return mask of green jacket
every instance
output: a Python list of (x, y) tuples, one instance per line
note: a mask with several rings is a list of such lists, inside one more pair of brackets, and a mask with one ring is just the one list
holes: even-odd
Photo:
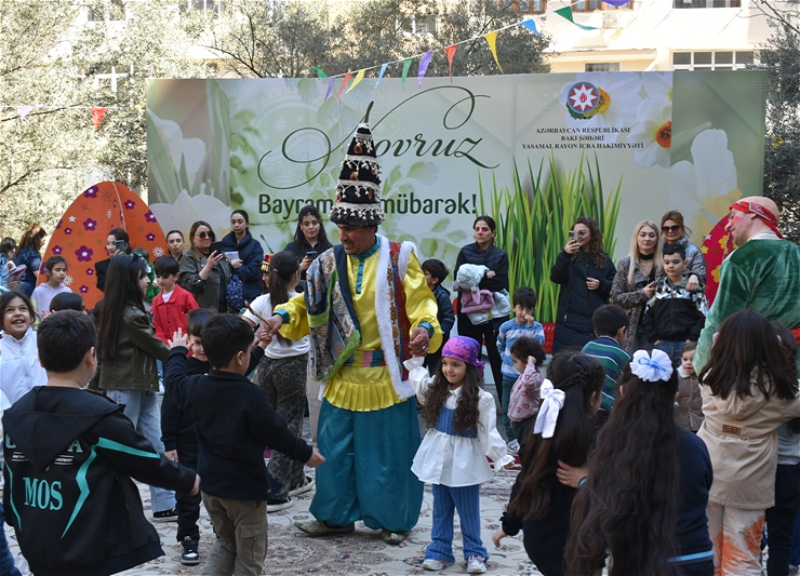
[(135, 306), (128, 304), (122, 312), (122, 316), (117, 343), (116, 358), (99, 362), (97, 372), (90, 384), (89, 388), (109, 390), (132, 390), (159, 391), (159, 380), (156, 360), (166, 361), (169, 356), (169, 350), (161, 340), (156, 337), (147, 314)]

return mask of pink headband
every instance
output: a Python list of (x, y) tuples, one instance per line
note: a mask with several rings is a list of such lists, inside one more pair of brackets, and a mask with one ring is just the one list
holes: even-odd
[(484, 363), (480, 361), (481, 346), (475, 339), (468, 337), (456, 335), (449, 338), (442, 350), (442, 357), (447, 357), (467, 363), (477, 367), (483, 372)]

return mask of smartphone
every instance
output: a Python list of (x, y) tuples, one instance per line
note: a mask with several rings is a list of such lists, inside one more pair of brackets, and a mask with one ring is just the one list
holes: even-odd
[(224, 254), (224, 249), (221, 242), (212, 242), (211, 247), (212, 253), (216, 252), (219, 254)]
[(575, 232), (574, 230), (570, 230), (568, 233), (569, 242), (575, 240)]
[(318, 252), (316, 251), (307, 251), (305, 255), (306, 258), (314, 259), (318, 256)]
[(116, 240), (115, 243), (115, 247), (118, 252), (123, 253), (127, 250), (128, 246), (127, 242), (123, 240)]

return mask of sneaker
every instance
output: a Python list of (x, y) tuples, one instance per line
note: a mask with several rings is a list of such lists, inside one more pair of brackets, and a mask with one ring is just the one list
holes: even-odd
[(153, 513), (153, 522), (177, 522), (178, 518), (177, 512), (174, 508)]
[(305, 480), (304, 483), (288, 491), (288, 495), (291, 497), (299, 495), (311, 491), (315, 486), (315, 480), (309, 476), (305, 476)]
[(509, 442), (508, 441), (507, 448), (509, 453), (512, 454), (516, 454), (518, 453), (520, 449), (520, 445), (517, 439), (515, 439)]
[(443, 569), (443, 564), (440, 560), (434, 559), (427, 559), (423, 561), (422, 566), (423, 569), (431, 571), (439, 571)]
[(469, 574), (484, 574), (487, 570), (484, 558), (477, 556), (469, 556), (467, 563), (467, 568), (466, 572)]
[(270, 513), (282, 510), (289, 508), (293, 505), (293, 500), (289, 497), (282, 498), (274, 497), (270, 497), (267, 501), (267, 512)]
[(181, 541), (183, 549), (180, 561), (182, 565), (192, 566), (200, 563), (198, 549), (199, 539), (188, 536)]

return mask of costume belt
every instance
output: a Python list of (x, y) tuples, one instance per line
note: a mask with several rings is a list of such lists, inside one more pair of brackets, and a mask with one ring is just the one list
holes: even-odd
[(383, 351), (379, 349), (377, 350), (357, 350), (342, 364), (346, 366), (367, 367), (376, 367), (386, 365), (383, 352)]

